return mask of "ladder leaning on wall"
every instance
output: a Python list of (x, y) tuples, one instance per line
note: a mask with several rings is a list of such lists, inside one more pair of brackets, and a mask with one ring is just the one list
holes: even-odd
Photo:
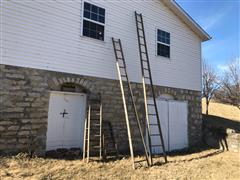
[[(146, 144), (143, 135), (142, 129), (140, 123), (139, 117), (137, 111), (133, 94), (130, 81), (129, 80), (126, 68), (126, 64), (123, 52), (121, 41), (120, 39), (116, 39), (112, 38), (112, 40), (116, 61), (116, 63), (119, 80), (122, 96), (123, 103), (125, 116), (127, 128), (129, 145), (132, 162), (133, 167), (135, 170), (135, 165), (136, 163), (147, 162), (147, 166), (149, 166), (149, 158), (148, 156)], [(144, 148), (145, 156), (146, 159), (138, 161), (135, 161), (134, 154), (134, 152), (132, 140), (132, 136), (130, 124), (129, 115), (127, 104), (127, 97), (128, 93), (130, 95), (130, 99), (132, 107), (133, 107), (135, 118), (137, 122), (138, 128), (141, 138), (142, 143)]]
[[(153, 83), (150, 66), (149, 58), (148, 54), (144, 27), (142, 15), (135, 12), (135, 18), (136, 22), (137, 34), (139, 49), (141, 65), (142, 76), (143, 92), (144, 96), (145, 112), (147, 124), (147, 131), (148, 139), (150, 163), (153, 164), (152, 155), (152, 148), (157, 147), (161, 148), (162, 147), (163, 154), (165, 162), (167, 162), (167, 158), (165, 148), (162, 132), (158, 110), (156, 102), (156, 99), (154, 90)], [(150, 103), (147, 97), (146, 83), (150, 84), (150, 89), (149, 93), (151, 94), (150, 97), (152, 98), (153, 102)], [(154, 144), (154, 146), (151, 142), (151, 137), (159, 137), (159, 144)], [(154, 128), (152, 127), (157, 127), (159, 133), (155, 134), (151, 134), (151, 128)], [(157, 124), (155, 123), (150, 122), (151, 117), (155, 117), (157, 121)], [(154, 113), (148, 111), (151, 109)]]
[(88, 163), (91, 155), (96, 155), (97, 153), (101, 161), (102, 157), (103, 158), (102, 154), (103, 150), (103, 141), (102, 122), (102, 104), (101, 99), (100, 97), (96, 97), (98, 98), (90, 99), (89, 102), (87, 116), (85, 120), (84, 134), (83, 153), (83, 160), (87, 162)]

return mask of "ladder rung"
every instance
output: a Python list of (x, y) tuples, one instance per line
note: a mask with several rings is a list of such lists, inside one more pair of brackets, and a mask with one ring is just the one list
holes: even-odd
[(147, 54), (146, 52), (142, 52), (140, 53)]
[(150, 77), (143, 77), (146, 79), (150, 79)]
[(141, 160), (137, 161), (134, 161), (134, 163), (146, 162), (145, 161), (147, 160)]
[(93, 124), (91, 125), (100, 126), (100, 124), (95, 123), (97, 124)]
[(99, 113), (100, 109), (92, 108), (91, 109), (91, 114), (93, 110), (94, 111), (98, 111)]
[(114, 43), (119, 43), (119, 41), (113, 40)]
[(119, 68), (125, 69), (127, 67), (123, 66), (119, 66)]
[(159, 124), (148, 124), (151, 126), (157, 126)]
[(143, 60), (141, 61), (148, 62), (147, 60)]
[(93, 115), (100, 115), (100, 113), (96, 113)]
[(141, 46), (145, 46), (145, 44), (140, 44)]
[(162, 145), (151, 145), (151, 147), (162, 147)]
[(145, 70), (150, 70), (147, 68), (142, 68)]
[(148, 115), (152, 116), (156, 116), (156, 114), (150, 114), (152, 113), (148, 114)]
[(160, 134), (150, 134), (150, 136), (160, 136)]
[(115, 49), (115, 51), (117, 51), (121, 52), (121, 49)]
[(149, 106), (156, 106), (153, 104), (146, 104)]
[(93, 136), (100, 137), (100, 135), (98, 134)]
[(121, 77), (127, 77), (127, 75), (121, 75)]
[(119, 60), (124, 60), (124, 58), (116, 58)]
[(93, 146), (93, 148), (100, 148), (100, 146)]

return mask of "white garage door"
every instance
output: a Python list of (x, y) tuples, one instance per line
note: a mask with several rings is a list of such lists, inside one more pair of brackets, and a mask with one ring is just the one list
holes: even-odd
[(48, 120), (47, 139), (46, 146), (46, 150), (52, 150), (60, 148), (82, 148), (83, 144), (84, 123), (86, 106), (86, 94), (75, 93), (55, 92), (51, 92), (50, 97), (49, 107)]
[[(170, 151), (182, 149), (188, 147), (188, 134), (187, 113), (188, 115), (187, 106), (187, 102), (175, 101), (157, 100), (157, 104), (162, 130), (164, 141), (166, 151)], [(153, 145), (159, 145), (160, 140), (159, 136), (154, 136), (150, 138)], [(151, 149), (154, 154), (162, 153), (162, 149), (163, 148), (159, 147), (155, 147)], [(151, 134), (159, 134), (158, 132), (158, 128), (155, 126), (151, 126)], [(158, 122), (157, 121), (155, 117), (151, 117), (150, 122), (154, 124)], [(154, 109), (149, 109), (150, 114), (153, 110)], [(149, 103), (151, 103), (151, 100), (149, 100)], [(148, 138), (147, 140), (146, 138), (147, 142), (148, 144)]]

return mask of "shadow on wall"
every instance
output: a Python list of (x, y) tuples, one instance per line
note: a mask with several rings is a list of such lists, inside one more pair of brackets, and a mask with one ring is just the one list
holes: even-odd
[(229, 150), (239, 152), (240, 146), (240, 122), (235, 121), (216, 116), (210, 115), (203, 115), (203, 142), (210, 146), (211, 147), (224, 150)]

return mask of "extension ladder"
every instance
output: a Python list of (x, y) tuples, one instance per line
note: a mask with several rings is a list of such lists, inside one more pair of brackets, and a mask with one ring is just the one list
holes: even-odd
[[(145, 113), (147, 124), (147, 131), (149, 147), (149, 152), (150, 162), (151, 166), (153, 164), (152, 153), (152, 148), (157, 147), (161, 148), (162, 146), (163, 154), (165, 162), (167, 162), (167, 158), (164, 143), (161, 127), (156, 100), (151, 72), (149, 58), (148, 54), (144, 27), (142, 15), (135, 12), (135, 16), (137, 32), (138, 41), (140, 57), (141, 65), (142, 79), (144, 98), (145, 109)], [(153, 103), (149, 103), (147, 97), (146, 83), (150, 83), (150, 91), (151, 95), (149, 96), (153, 99)], [(151, 138), (156, 136), (159, 137), (159, 144), (154, 144), (154, 146), (151, 142)], [(155, 127), (154, 126), (158, 128), (159, 134), (152, 134), (150, 129)], [(151, 123), (150, 121), (150, 117), (155, 117), (157, 120), (157, 124), (155, 123)], [(149, 113), (150, 108), (153, 112), (154, 113)]]
[[(126, 122), (127, 128), (129, 145), (133, 168), (135, 169), (135, 165), (136, 163), (140, 163), (145, 161), (147, 162), (147, 166), (149, 166), (149, 159), (146, 146), (141, 127), (139, 117), (137, 111), (131, 86), (128, 76), (126, 68), (126, 64), (120, 39), (114, 40), (116, 39), (112, 38), (112, 41), (115, 54), (117, 71), (118, 73), (119, 80), (122, 96), (123, 103), (125, 115)], [(131, 94), (130, 95), (131, 104), (134, 110), (134, 114), (137, 122), (139, 132), (141, 136), (141, 140), (144, 147), (144, 148), (146, 159), (139, 161), (135, 161), (132, 140), (132, 136), (130, 126), (129, 117), (129, 113), (127, 107), (126, 101), (127, 97), (127, 94)], [(126, 81), (126, 83), (124, 82), (122, 81)]]

